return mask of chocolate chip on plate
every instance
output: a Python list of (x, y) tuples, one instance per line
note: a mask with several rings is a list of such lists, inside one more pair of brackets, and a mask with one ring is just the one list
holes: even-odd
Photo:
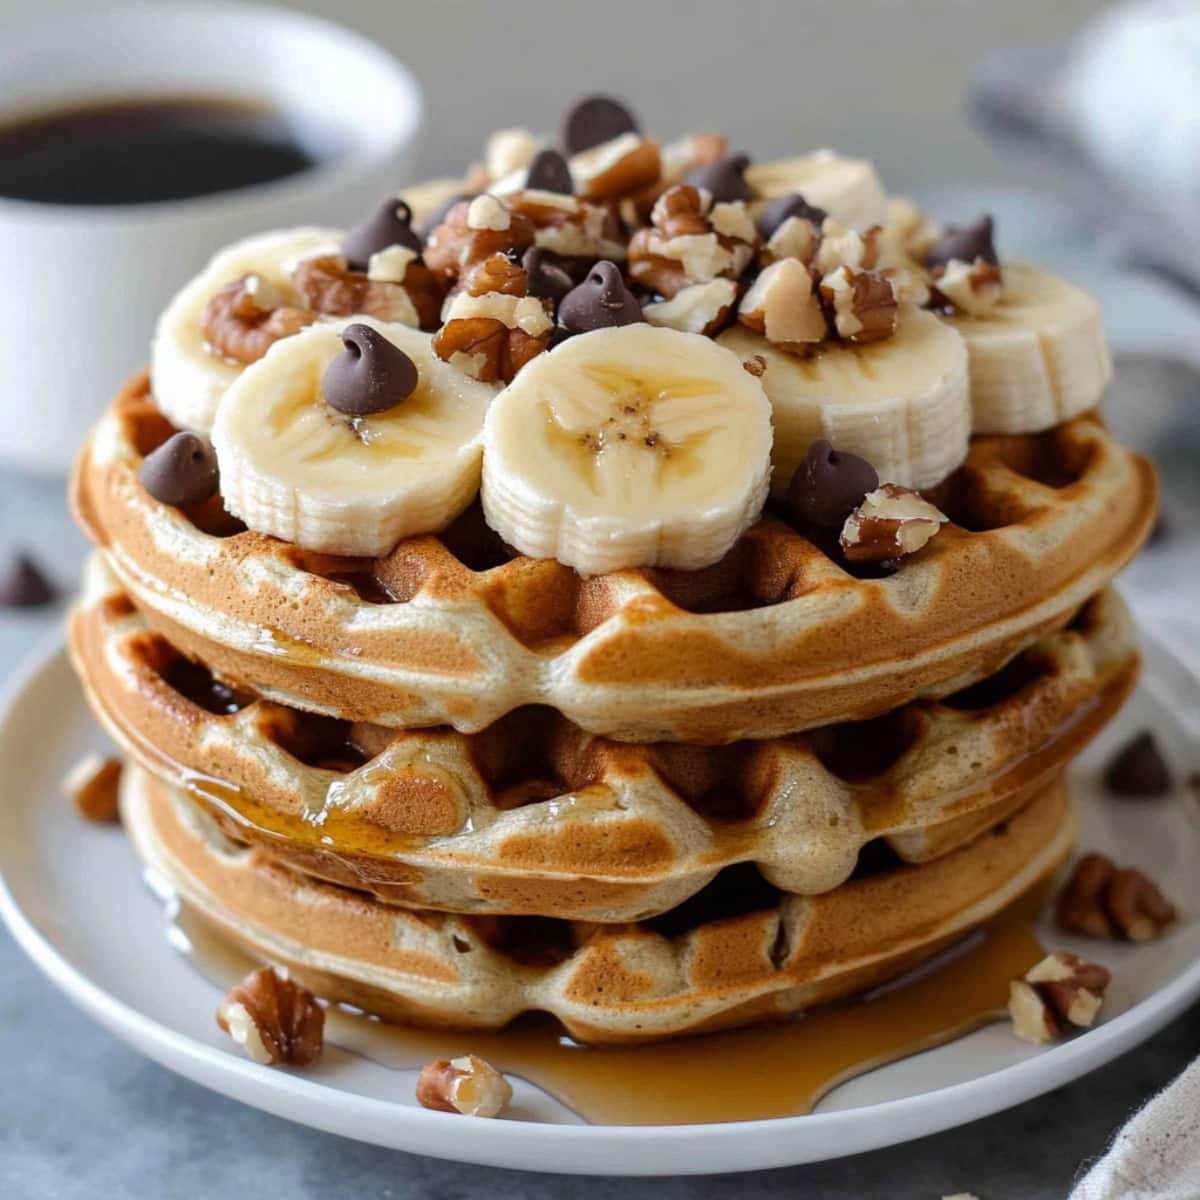
[(1172, 788), (1172, 773), (1150, 730), (1143, 730), (1136, 735), (1115, 754), (1105, 769), (1104, 780), (1107, 789), (1114, 795), (1130, 797), (1157, 797), (1167, 794)]
[(389, 197), (369, 216), (345, 235), (342, 244), (342, 251), (351, 269), (365, 272), (372, 255), (393, 245), (402, 245), (420, 255), (423, 243), (411, 227), (412, 213), (407, 203), (395, 197)]
[(202, 502), (216, 493), (219, 483), (218, 465), (215, 452), (208, 441), (191, 433), (178, 432), (147, 456), (143, 462), (140, 473), (141, 482), (151, 496), (165, 504), (183, 506)]
[(527, 274), (527, 290), (529, 295), (543, 299), (549, 299), (557, 305), (575, 285), (571, 276), (563, 266), (556, 262), (553, 255), (541, 247), (533, 246), (525, 251), (521, 259), (521, 266)]
[(548, 148), (538, 152), (527, 169), (525, 185), (526, 189), (532, 189), (571, 196), (574, 192), (574, 184), (565, 158), (556, 150)]
[(558, 312), (558, 326), (568, 334), (578, 334), (603, 328), (623, 326), (644, 321), (640, 304), (626, 286), (619, 268), (611, 261), (601, 260), (593, 266), (584, 280), (570, 291), (561, 301)]
[(829, 440), (821, 439), (811, 444), (804, 458), (793, 474), (787, 493), (787, 506), (795, 522), (829, 528), (841, 527), (848, 515), (860, 504), (866, 494), (875, 490), (879, 482), (877, 473), (871, 464), (859, 456), (834, 450)]
[(760, 234), (766, 241), (787, 220), (793, 217), (797, 217), (809, 220), (819, 229), (828, 215), (825, 210), (808, 203), (800, 193), (792, 192), (779, 197), (769, 202), (760, 213), (757, 225)]
[(685, 183), (708, 191), (715, 202), (748, 201), (754, 193), (744, 177), (744, 173), (750, 162), (746, 154), (739, 154), (695, 167), (686, 174)]
[(620, 102), (606, 96), (591, 96), (578, 101), (563, 117), (560, 133), (560, 140), (567, 154), (576, 154), (630, 132), (638, 133), (638, 126), (633, 116)]
[(323, 376), (322, 389), (325, 401), (334, 409), (348, 416), (362, 417), (391, 409), (409, 397), (419, 382), (418, 370), (412, 359), (374, 328), (360, 323), (347, 325), (341, 335), (344, 348), (330, 363)]
[(25, 608), (40, 607), (51, 603), (57, 598), (57, 588), (26, 551), (16, 551), (11, 553), (0, 572), (0, 607), (11, 608)]
[(994, 222), (990, 214), (983, 214), (972, 224), (961, 227), (948, 227), (942, 237), (937, 240), (925, 256), (925, 265), (931, 268), (945, 265), (953, 259), (969, 263), (981, 259), (994, 266), (1000, 265), (994, 245)]

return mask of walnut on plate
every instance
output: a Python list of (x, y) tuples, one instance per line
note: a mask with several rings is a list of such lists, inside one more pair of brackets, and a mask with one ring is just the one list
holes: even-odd
[(264, 967), (249, 974), (227, 994), (217, 1011), (217, 1023), (254, 1061), (264, 1065), (280, 1064), (307, 1065), (316, 1059), (322, 1051), (325, 1014), (312, 993), (273, 967)]
[(1101, 1007), (1111, 976), (1106, 968), (1065, 951), (1058, 951), (1039, 961), (1020, 979), (1011, 981), (1008, 1007), (1016, 1036), (1034, 1043), (1043, 1043), (1059, 1039), (1072, 1028), (1085, 1028), (1092, 1024)]
[(499, 1116), (512, 1100), (512, 1087), (502, 1073), (485, 1060), (472, 1054), (450, 1060), (440, 1059), (426, 1065), (419, 1076), (416, 1088), (416, 1098), (423, 1107), (439, 1111), (490, 1118)]
[(1157, 939), (1177, 920), (1178, 911), (1154, 883), (1136, 868), (1120, 868), (1110, 859), (1098, 853), (1088, 853), (1077, 863), (1057, 901), (1055, 915), (1057, 924), (1066, 931), (1103, 939), (1122, 939), (1139, 942)]
[(456, 280), (475, 264), (496, 254), (512, 253), (517, 256), (535, 242), (535, 229), (533, 223), (527, 216), (511, 210), (502, 201), (486, 192), (471, 199), (464, 199), (453, 205), (430, 235), (424, 247), (423, 256), (426, 265), (433, 271), (452, 281)]

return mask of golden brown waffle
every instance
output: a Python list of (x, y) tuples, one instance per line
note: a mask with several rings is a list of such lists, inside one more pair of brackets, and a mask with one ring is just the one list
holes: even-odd
[(858, 578), (780, 520), (765, 517), (715, 566), (699, 571), (630, 570), (588, 579), (555, 562), (512, 558), (472, 513), (441, 534), (404, 541), (385, 559), (363, 560), (317, 555), (236, 527), (214, 502), (188, 514), (151, 499), (137, 479), (141, 459), (172, 432), (139, 377), (118, 397), (78, 460), (73, 487), (74, 509), (136, 605), (178, 647), (224, 676), (289, 705), (350, 720), (405, 727), (443, 724), (475, 732), (522, 705), (552, 706), (584, 729), (622, 740), (724, 743), (879, 715), (916, 697), (945, 695), (989, 674), (1041, 634), (1062, 626), (1086, 599), (1103, 588), (1142, 543), (1156, 510), (1156, 480), (1150, 463), (1118, 445), (1095, 417), (1081, 417), (1042, 435), (975, 438), (966, 464), (933, 496), (954, 522), (889, 577)]
[(1068, 852), (1074, 824), (1063, 786), (1055, 781), (1005, 824), (934, 862), (916, 867), (882, 863), (829, 893), (810, 899), (778, 893), (747, 868), (731, 868), (691, 902), (653, 922), (608, 926), (523, 917), (484, 918), (398, 910), (346, 889), (296, 875), (259, 850), (230, 841), (186, 797), (131, 766), (124, 774), (121, 813), (138, 851), (198, 913), (257, 956), (282, 965), (319, 994), (400, 1021), (440, 1027), (492, 1029), (531, 1009), (553, 1013), (576, 1038), (600, 1043), (660, 1038), (771, 1019), (868, 987), (905, 970), (1001, 909), (1053, 869)]
[(1132, 686), (1138, 664), (1127, 613), (1116, 594), (1104, 593), (1086, 605), (1068, 629), (1044, 637), (995, 677), (941, 702), (922, 701), (866, 724), (829, 727), (796, 736), (723, 747), (619, 744), (589, 735), (550, 710), (522, 710), (477, 735), (353, 726), (231, 692), (149, 630), (98, 560), (92, 562), (83, 601), (71, 617), (71, 651), (93, 708), (125, 749), (147, 768), (187, 790), (231, 837), (266, 847), (295, 868), (402, 905), (455, 911), (542, 915), (603, 922), (637, 920), (673, 909), (735, 863), (756, 863), (770, 884), (799, 895), (828, 892), (849, 878), (866, 843), (882, 838), (902, 860), (921, 863), (945, 854), (1011, 814), (1063, 767), (1110, 717)]

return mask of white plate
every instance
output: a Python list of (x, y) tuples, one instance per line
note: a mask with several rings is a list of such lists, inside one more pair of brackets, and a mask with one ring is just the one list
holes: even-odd
[[(302, 1074), (257, 1066), (239, 1055), (214, 1026), (218, 990), (167, 944), (162, 913), (120, 832), (84, 823), (58, 794), (59, 777), (82, 753), (102, 746), (61, 650), (45, 658), (18, 680), (0, 722), (0, 911), (21, 946), (58, 986), (104, 1026), (160, 1063), (208, 1087), (282, 1117), (379, 1145), (474, 1163), (555, 1172), (631, 1175), (706, 1173), (775, 1167), (838, 1157), (923, 1136), (1001, 1110), (1063, 1084), (1140, 1043), (1200, 995), (1200, 827), (1183, 786), (1171, 801), (1119, 802), (1100, 797), (1096, 774), (1106, 755), (1136, 728), (1153, 726), (1181, 777), (1200, 767), (1200, 684), (1165, 650), (1150, 644), (1144, 681), (1133, 701), (1075, 769), (1073, 785), (1083, 816), (1082, 844), (1148, 869), (1184, 910), (1180, 928), (1166, 940), (1142, 946), (1089, 947), (1115, 970), (1103, 1022), (1082, 1036), (1046, 1049), (1021, 1044), (1000, 1024), (853, 1080), (832, 1092), (812, 1115), (716, 1125), (622, 1127), (589, 1125), (532, 1086), (517, 1080), (516, 1119), (490, 1122), (422, 1110), (413, 1101), (414, 1072), (388, 1068), (332, 1046), (315, 1069)], [(1089, 946), (1046, 932), (1052, 943), (1086, 951)]]

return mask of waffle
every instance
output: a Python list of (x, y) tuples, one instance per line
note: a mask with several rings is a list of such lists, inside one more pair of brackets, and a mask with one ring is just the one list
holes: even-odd
[(751, 862), (780, 890), (807, 895), (828, 892), (851, 876), (864, 844), (881, 838), (902, 861), (922, 863), (948, 853), (1019, 808), (1106, 722), (1132, 686), (1137, 664), (1127, 612), (1116, 594), (1106, 592), (1086, 605), (1069, 628), (1046, 636), (991, 679), (942, 702), (920, 701), (877, 721), (727, 747), (620, 744), (591, 736), (550, 710), (523, 710), (478, 734), (355, 727), (229, 691), (151, 632), (99, 561), (92, 561), (83, 601), (71, 617), (71, 651), (95, 712), (127, 751), (144, 766), (186, 789), (231, 837), (263, 846), (292, 867), (401, 905), (467, 912), (540, 915), (604, 922), (638, 920), (674, 909), (732, 865)]
[(555, 562), (512, 557), (472, 510), (440, 535), (406, 540), (384, 559), (326, 557), (240, 529), (214, 501), (188, 514), (154, 501), (138, 482), (140, 460), (171, 433), (140, 376), (119, 396), (79, 458), (72, 487), (75, 511), (135, 604), (171, 642), (221, 675), (291, 707), (389, 727), (449, 726), (474, 733), (524, 705), (550, 706), (587, 731), (626, 741), (728, 743), (876, 716), (916, 698), (950, 694), (993, 672), (1033, 640), (1063, 625), (1138, 549), (1154, 517), (1157, 484), (1149, 462), (1119, 446), (1092, 414), (1037, 435), (975, 438), (966, 465), (930, 495), (954, 522), (890, 576), (854, 575), (781, 520), (766, 516), (716, 566), (693, 572), (642, 569), (585, 578)]
[(438, 914), (392, 908), (355, 892), (297, 875), (262, 851), (230, 841), (183, 795), (132, 766), (123, 773), (122, 816), (138, 852), (199, 914), (258, 957), (280, 964), (319, 994), (395, 1020), (437, 1027), (494, 1030), (529, 1009), (550, 1012), (578, 1039), (593, 1042), (628, 1042), (680, 1035), (781, 1017), (875, 984), (914, 965), (1007, 905), (1053, 869), (1068, 853), (1075, 822), (1060, 781), (1053, 782), (1005, 824), (932, 863), (912, 867), (883, 862), (822, 897), (806, 898), (782, 894), (742, 867), (724, 872), (691, 902), (655, 922), (609, 926), (525, 917), (500, 918)]

